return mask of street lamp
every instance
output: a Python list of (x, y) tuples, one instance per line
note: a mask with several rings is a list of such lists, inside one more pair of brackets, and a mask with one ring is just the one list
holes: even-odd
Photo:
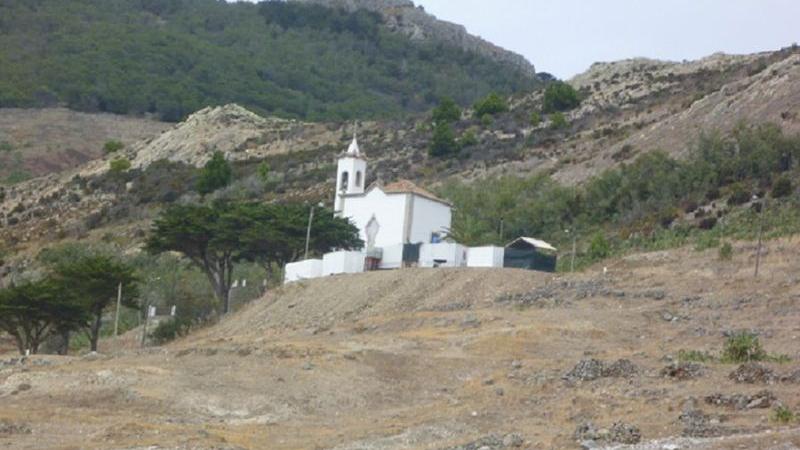
[[(305, 253), (304, 260), (308, 260), (310, 243), (311, 232), (311, 228), (314, 216), (315, 208), (312, 204), (310, 211), (307, 232), (305, 247)], [(324, 208), (324, 204), (321, 202), (315, 205), (320, 208)]]

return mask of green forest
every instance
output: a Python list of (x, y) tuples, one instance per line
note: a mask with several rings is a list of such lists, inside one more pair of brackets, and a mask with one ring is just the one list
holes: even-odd
[(445, 95), (466, 106), (490, 92), (510, 93), (530, 89), (537, 83), (532, 76), (476, 54), (433, 42), (419, 43), (387, 30), (378, 14), (362, 11), (352, 13), (320, 6), (271, 1), (258, 4), (203, 0), (7, 0), (0, 3), (0, 107), (42, 107), (60, 105), (82, 111), (127, 114), (153, 114), (166, 121), (177, 121), (205, 106), (236, 102), (261, 114), (312, 120), (339, 120), (360, 117), (392, 117), (428, 110)]

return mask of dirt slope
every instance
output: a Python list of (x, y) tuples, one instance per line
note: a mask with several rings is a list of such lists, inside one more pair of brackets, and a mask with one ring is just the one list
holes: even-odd
[(101, 156), (103, 152), (103, 145), (110, 140), (117, 140), (129, 145), (157, 135), (168, 128), (169, 124), (147, 119), (106, 114), (95, 114), (81, 113), (62, 108), (26, 109), (0, 108), (0, 143), (6, 143), (5, 150), (0, 150), (0, 181), (15, 171), (25, 171), (34, 177), (62, 171), (73, 168)]
[[(752, 279), (753, 244), (737, 243), (733, 262), (719, 262), (714, 252), (672, 251), (637, 255), (609, 263), (607, 276), (600, 266), (583, 274), (562, 276), (503, 270), (411, 270), (329, 278), (286, 287), (207, 329), (165, 348), (107, 353), (99, 357), (32, 358), (24, 364), (0, 362), (0, 435), (0, 447), (15, 449), (426, 449), (579, 448), (573, 434), (578, 426), (591, 421), (598, 430), (619, 421), (636, 427), (642, 436), (641, 448), (765, 448), (788, 449), (800, 447), (800, 432), (770, 419), (778, 402), (796, 411), (800, 404), (799, 376), (787, 377), (800, 368), (800, 270), (797, 259), (800, 239), (769, 242), (762, 278)], [(755, 330), (768, 352), (790, 356), (788, 364), (765, 363), (776, 376), (755, 378), (753, 385), (728, 378), (738, 365), (706, 362), (695, 379), (678, 380), (661, 374), (680, 349), (720, 352), (726, 333), (741, 329)], [(593, 373), (591, 361), (565, 379), (580, 360), (603, 360), (606, 370)], [(742, 409), (734, 407), (744, 397)]]

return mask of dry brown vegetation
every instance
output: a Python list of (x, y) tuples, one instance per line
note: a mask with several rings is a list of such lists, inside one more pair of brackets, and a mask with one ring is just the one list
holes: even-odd
[[(698, 253), (688, 249), (635, 255), (609, 262), (607, 276), (599, 266), (580, 274), (559, 276), (510, 270), (410, 270), (328, 278), (281, 288), (211, 327), (166, 347), (135, 350), (119, 342), (107, 341), (100, 357), (33, 357), (23, 364), (11, 364), (9, 354), (0, 365), (0, 420), (16, 426), (0, 436), (0, 445), (14, 449), (187, 448), (210, 449), (390, 449), (509, 448), (519, 443), (523, 449), (578, 448), (573, 432), (588, 421), (600, 430), (620, 421), (637, 429), (645, 443), (640, 448), (795, 448), (800, 442), (797, 424), (773, 421), (773, 409), (780, 405), (797, 412), (800, 396), (795, 371), (799, 368), (800, 278), (797, 257), (800, 239), (769, 241), (761, 277), (752, 278), (753, 244), (737, 243), (732, 262), (720, 262), (715, 251)], [(677, 362), (680, 349), (720, 353), (727, 334), (744, 329), (756, 332), (766, 351), (791, 357), (788, 363), (762, 363), (773, 375), (742, 383), (728, 376), (739, 366), (709, 361), (683, 371), (664, 370)], [(607, 369), (591, 377), (590, 363), (591, 358), (602, 362)], [(745, 367), (736, 373), (754, 373)]]

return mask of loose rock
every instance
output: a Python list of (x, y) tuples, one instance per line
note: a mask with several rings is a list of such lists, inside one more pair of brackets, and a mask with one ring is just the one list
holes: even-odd
[(614, 423), (610, 429), (599, 429), (591, 422), (587, 422), (578, 426), (573, 435), (574, 439), (584, 445), (584, 448), (590, 448), (594, 447), (593, 443), (597, 442), (632, 445), (641, 442), (641, 433), (637, 426), (620, 422)]
[(634, 376), (638, 373), (638, 368), (630, 361), (626, 359), (621, 359), (608, 366), (603, 370), (603, 376), (605, 377), (628, 378)]
[(594, 359), (587, 360), (582, 360), (569, 372), (565, 375), (565, 379), (573, 381), (589, 381), (598, 379), (603, 376), (604, 366), (602, 361)]
[(719, 393), (708, 396), (704, 399), (706, 403), (711, 405), (732, 408), (738, 410), (754, 409), (769, 408), (778, 400), (771, 391), (763, 390), (754, 395), (737, 394), (731, 395), (726, 395)]
[(592, 359), (580, 361), (573, 369), (564, 376), (564, 379), (571, 381), (589, 381), (601, 378), (628, 378), (636, 375), (639, 371), (637, 367), (630, 361), (626, 359), (620, 359), (609, 365), (600, 360)]
[(736, 370), (730, 373), (729, 378), (737, 383), (756, 384), (766, 384), (773, 383), (776, 379), (774, 372), (770, 369), (760, 364), (751, 362), (740, 365)]
[(12, 422), (4, 419), (0, 421), (0, 435), (31, 434), (31, 428), (25, 424), (21, 424)]
[(686, 362), (674, 363), (662, 369), (661, 374), (662, 377), (670, 378), (678, 380), (685, 380), (698, 378), (702, 376), (704, 372), (704, 366), (698, 363)]

